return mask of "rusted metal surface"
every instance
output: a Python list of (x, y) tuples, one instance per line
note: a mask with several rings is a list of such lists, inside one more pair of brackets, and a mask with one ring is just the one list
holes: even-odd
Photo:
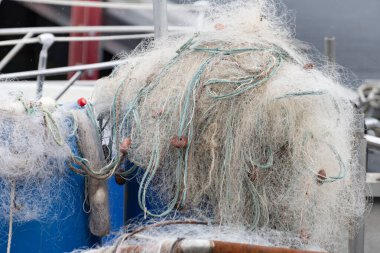
[(191, 239), (178, 238), (177, 240), (169, 240), (165, 241), (161, 244), (161, 248), (160, 253), (212, 253), (213, 246), (213, 242), (209, 240)]
[[(327, 252), (311, 251), (304, 250), (285, 248), (264, 246), (254, 245), (252, 244), (236, 243), (220, 241), (198, 240), (190, 239), (184, 239), (180, 238), (176, 240), (169, 240), (162, 242), (160, 249), (160, 253), (325, 253)], [(153, 252), (158, 251), (157, 246), (150, 245), (140, 246), (136, 246), (127, 245), (118, 250), (118, 252), (123, 253), (132, 253)]]
[(323, 252), (312, 251), (300, 250), (296, 249), (284, 248), (275, 247), (263, 246), (249, 244), (235, 243), (220, 241), (213, 241), (213, 247), (212, 252), (215, 253), (321, 253)]
[(117, 252), (120, 253), (140, 253), (144, 252), (145, 249), (146, 251), (147, 246), (131, 245), (127, 245), (129, 246), (125, 246), (121, 248), (119, 248)]

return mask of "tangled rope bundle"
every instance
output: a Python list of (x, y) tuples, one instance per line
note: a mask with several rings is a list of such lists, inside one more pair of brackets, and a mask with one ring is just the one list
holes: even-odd
[[(179, 212), (188, 211), (222, 225), (243, 225), (249, 229), (269, 228), (296, 234), (306, 242), (314, 242), (328, 250), (339, 252), (343, 235), (350, 225), (345, 221), (352, 220), (365, 209), (364, 186), (356, 154), (353, 148), (356, 125), (356, 112), (348, 98), (347, 91), (338, 83), (336, 78), (311, 63), (310, 59), (293, 46), (288, 38), (271, 24), (248, 11), (246, 6), (235, 10), (243, 17), (238, 20), (219, 15), (209, 20), (223, 19), (224, 27), (216, 29), (211, 26), (210, 30), (166, 41), (146, 51), (137, 51), (126, 66), (119, 66), (110, 77), (100, 81), (94, 95), (94, 107), (109, 123), (104, 129), (111, 150), (117, 151), (111, 163), (126, 158), (134, 164), (129, 170), (114, 170), (120, 178), (137, 177), (139, 181), (138, 202), (146, 217), (163, 218)], [(128, 139), (128, 150), (123, 157), (118, 146)]]
[[(248, 2), (236, 1), (209, 12), (203, 29), (199, 33), (182, 35), (142, 46), (131, 55), (129, 64), (117, 67), (110, 77), (100, 80), (94, 92), (92, 101), (83, 108), (90, 123), (85, 127), (80, 125), (75, 113), (71, 113), (72, 125), (71, 134), (77, 134), (78, 128), (91, 128), (96, 134), (85, 138), (95, 138), (96, 142), (79, 138), (78, 143), (99, 143), (98, 147), (89, 147), (87, 151), (102, 148), (106, 151), (101, 164), (92, 164), (91, 160), (69, 152), (63, 153), (71, 158), (70, 168), (78, 174), (104, 181), (115, 174), (120, 182), (135, 177), (139, 181), (138, 203), (145, 217), (162, 218), (191, 213), (191, 217), (206, 219), (222, 226), (240, 226), (250, 230), (268, 229), (295, 235), (306, 244), (316, 244), (331, 252), (341, 252), (347, 235), (357, 217), (363, 214), (365, 207), (363, 172), (359, 166), (356, 137), (358, 114), (350, 102), (351, 94), (341, 84), (337, 75), (323, 69), (299, 48), (275, 3), (268, 1)], [(65, 147), (65, 135), (50, 110), (41, 110), (50, 139), (54, 141), (56, 147)], [(36, 109), (26, 103), (22, 103), (28, 114)], [(126, 158), (134, 165), (124, 169)]]

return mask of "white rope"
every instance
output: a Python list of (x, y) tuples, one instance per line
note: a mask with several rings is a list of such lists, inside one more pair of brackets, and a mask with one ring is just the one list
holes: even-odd
[[(152, 10), (154, 5), (147, 3), (133, 3), (111, 2), (99, 2), (83, 1), (79, 1), (71, 0), (73, 1), (65, 0), (12, 0), (18, 2), (36, 3), (54, 5), (66, 6), (89, 7), (101, 8), (118, 9), (141, 10)], [(182, 9), (186, 10), (193, 9), (200, 9), (200, 7), (192, 5), (187, 4), (187, 5), (168, 4), (167, 7), (174, 10)]]
[(13, 226), (13, 211), (14, 207), (15, 191), (15, 181), (12, 181), (11, 191), (10, 196), (10, 210), (9, 217), (10, 215), (9, 222), (8, 240), (7, 249), (7, 253), (10, 253), (11, 247), (12, 234)]
[(380, 108), (380, 85), (372, 84), (362, 84), (358, 89), (359, 98), (361, 103), (363, 104), (367, 104), (367, 103), (371, 106), (376, 108)]

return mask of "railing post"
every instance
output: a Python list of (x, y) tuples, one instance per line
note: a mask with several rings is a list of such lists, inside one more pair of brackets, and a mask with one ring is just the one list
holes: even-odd
[[(359, 166), (363, 170), (360, 176), (362, 177), (360, 181), (364, 184), (366, 184), (367, 157), (367, 141), (366, 137), (364, 133), (364, 125), (365, 123), (364, 116), (362, 113), (361, 118), (357, 120), (357, 124), (356, 128), (358, 129), (356, 132), (355, 137), (358, 144)], [(348, 253), (364, 253), (365, 223), (365, 219), (364, 215), (357, 218), (357, 220), (353, 222), (353, 231), (351, 231), (350, 238), (348, 244)], [(366, 195), (361, 197), (366, 198)]]
[[(38, 70), (45, 70), (47, 66), (48, 52), (49, 47), (54, 43), (54, 35), (49, 33), (45, 33), (47, 34), (42, 34), (39, 36), (40, 42), (42, 46), (39, 57)], [(36, 98), (37, 100), (41, 98), (42, 97), (43, 89), (43, 84), (45, 79), (45, 75), (38, 75), (37, 78), (37, 91)]]
[(168, 29), (167, 10), (167, 1), (165, 0), (153, 0), (153, 8), (154, 24), (154, 28), (155, 38), (159, 40), (160, 39), (167, 37), (168, 33)]

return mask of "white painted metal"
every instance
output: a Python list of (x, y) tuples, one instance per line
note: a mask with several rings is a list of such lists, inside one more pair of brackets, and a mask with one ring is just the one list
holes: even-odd
[(153, 0), (153, 4), (154, 24), (154, 29), (155, 39), (159, 39), (167, 37), (168, 31), (167, 10), (167, 4), (166, 0)]
[[(80, 6), (85, 7), (108, 8), (119, 9), (140, 10), (152, 10), (152, 5), (143, 3), (133, 3), (111, 2), (94, 2), (86, 1), (66, 0), (12, 0), (14, 1), (21, 2), (34, 3), (54, 5), (67, 6)], [(189, 4), (171, 4), (167, 7), (174, 10), (183, 9), (200, 9), (196, 6)]]
[(25, 41), (33, 36), (33, 33), (29, 32), (8, 52), (8, 53), (0, 62), (0, 71), (4, 68), (23, 47), (26, 44)]
[(51, 76), (68, 73), (72, 72), (89, 70), (96, 69), (108, 69), (122, 64), (126, 64), (128, 60), (126, 59), (122, 59), (124, 60), (120, 60), (90, 64), (86, 64), (64, 67), (54, 68), (42, 70), (38, 70), (19, 72), (3, 74), (0, 74), (0, 81), (3, 81), (17, 79), (23, 79), (28, 78), (35, 77), (39, 75)]
[[(76, 36), (68, 37), (63, 36), (57, 37), (55, 37), (55, 42), (63, 42), (84, 41), (101, 41), (118, 40), (139, 39), (149, 38), (154, 36), (153, 32), (148, 34), (143, 34), (123, 35), (101, 36), (84, 36), (74, 37)], [(24, 45), (27, 44), (31, 44), (38, 43), (40, 42), (38, 38), (25, 38), (27, 39), (14, 40), (10, 40), (0, 41), (0, 46), (6, 46), (22, 44)]]
[[(88, 33), (92, 32), (109, 33), (118, 33), (122, 32), (135, 33), (154, 33), (154, 26), (54, 26), (52, 27), (32, 27), (12, 28), (8, 28), (0, 29), (0, 35), (22, 35), (31, 32), (35, 34), (48, 33), (52, 33), (56, 34), (61, 33)], [(168, 29), (170, 31), (183, 31), (185, 30), (192, 31), (195, 29), (191, 27), (181, 26), (169, 26)]]

